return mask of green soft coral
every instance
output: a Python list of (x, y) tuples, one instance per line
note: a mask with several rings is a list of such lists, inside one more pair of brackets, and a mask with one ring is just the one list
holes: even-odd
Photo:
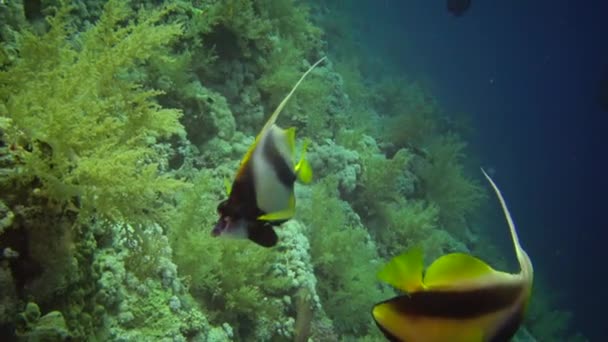
[(188, 279), (190, 293), (207, 312), (212, 323), (220, 324), (226, 322), (234, 326), (239, 336), (252, 336), (256, 330), (263, 329), (264, 322), (276, 322), (286, 315), (281, 304), (274, 298), (281, 298), (291, 289), (288, 277), (272, 275), (272, 267), (276, 264), (279, 257), (279, 251), (263, 249), (246, 240), (232, 240), (213, 238), (210, 233), (217, 217), (213, 214), (223, 187), (221, 180), (215, 179), (209, 171), (204, 170), (195, 178), (193, 188), (183, 193), (179, 198), (178, 216), (174, 219), (169, 235), (174, 254), (174, 260), (183, 275)]
[(62, 7), (54, 17), (48, 19), (51, 29), (41, 36), (25, 31), (20, 38), (19, 57), (0, 72), (0, 116), (11, 120), (4, 138), (15, 147), (14, 152), (20, 162), (18, 171), (11, 177), (22, 184), (39, 183), (40, 194), (63, 206), (77, 207), (84, 213), (94, 212), (104, 218), (116, 221), (139, 222), (163, 216), (165, 208), (159, 199), (180, 187), (181, 182), (159, 174), (159, 165), (163, 160), (153, 147), (155, 139), (183, 133), (183, 126), (179, 123), (180, 111), (162, 108), (153, 101), (158, 91), (146, 89), (131, 76), (131, 71), (139, 67), (154, 54), (168, 54), (164, 47), (181, 34), (181, 26), (176, 24), (161, 24), (165, 11), (141, 12), (135, 16), (126, 2), (110, 0), (96, 25), (78, 35), (69, 28), (69, 7)]
[[(318, 68), (314, 72), (316, 77), (311, 77), (301, 84), (294, 96), (286, 106), (286, 117), (290, 120), (289, 125), (304, 127), (306, 136), (315, 137), (327, 136), (330, 123), (329, 110), (332, 90), (332, 86), (326, 69)], [(290, 91), (294, 83), (301, 77), (302, 71), (309, 67), (309, 65), (303, 65), (302, 61), (305, 60), (305, 51), (298, 49), (292, 41), (282, 40), (277, 43), (275, 48), (268, 58), (266, 65), (266, 69), (259, 80), (259, 87), (263, 94), (268, 96), (270, 109), (276, 107), (282, 100), (284, 95)]]
[[(428, 160), (420, 164), (416, 172), (422, 181), (426, 198), (432, 203), (438, 206), (440, 223), (448, 230), (461, 233), (463, 228), (467, 226), (467, 220), (479, 206), (485, 194), (480, 185), (474, 180), (466, 176), (463, 164), (465, 144), (457, 135), (447, 134), (434, 139), (428, 147)], [(459, 238), (465, 237), (462, 233)]]
[(435, 205), (422, 200), (409, 200), (401, 199), (394, 202), (384, 204), (381, 209), (382, 215), (379, 216), (379, 221), (375, 223), (379, 228), (373, 230), (373, 235), (377, 238), (378, 244), (381, 248), (382, 255), (389, 257), (400, 253), (407, 248), (418, 246), (422, 247), (428, 260), (433, 260), (444, 254), (451, 252), (468, 252), (467, 247), (439, 226), (439, 208)]
[(312, 187), (312, 196), (309, 201), (301, 201), (300, 213), (302, 220), (308, 224), (312, 261), (317, 279), (317, 290), (326, 313), (333, 322), (337, 331), (345, 341), (354, 336), (361, 337), (371, 332), (371, 322), (369, 312), (370, 304), (380, 300), (386, 295), (377, 287), (375, 276), (379, 261), (375, 246), (369, 235), (347, 203), (340, 200), (338, 196), (338, 184), (336, 179), (327, 178)]

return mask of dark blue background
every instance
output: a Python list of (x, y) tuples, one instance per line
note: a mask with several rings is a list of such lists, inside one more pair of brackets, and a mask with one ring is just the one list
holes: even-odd
[[(445, 0), (394, 1), (359, 2), (364, 31), (363, 42), (369, 52), (392, 63), (400, 64), (411, 76), (425, 80), (448, 112), (467, 112), (472, 115), (477, 134), (472, 146), (483, 164), (496, 169), (495, 180), (502, 189), (516, 221), (522, 242), (534, 262), (536, 272), (551, 291), (561, 294), (559, 308), (574, 311), (574, 327), (593, 341), (602, 341), (608, 336), (605, 316), (608, 270), (606, 252), (608, 245), (605, 220), (607, 187), (607, 154), (604, 136), (608, 121), (595, 98), (601, 78), (608, 78), (608, 23), (608, 1), (526, 0), (473, 0), (470, 10), (463, 17), (454, 17), (447, 11)], [(511, 243), (504, 231), (505, 243)]]

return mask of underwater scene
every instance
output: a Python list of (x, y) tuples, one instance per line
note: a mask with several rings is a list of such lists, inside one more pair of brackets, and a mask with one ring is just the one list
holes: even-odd
[(337, 341), (482, 342), (607, 341), (605, 267), (606, 221), (606, 142), (601, 138), (608, 119), (608, 51), (605, 21), (608, 5), (598, 1), (372, 0), (76, 0), (1, 0), (0, 5), (0, 341)]

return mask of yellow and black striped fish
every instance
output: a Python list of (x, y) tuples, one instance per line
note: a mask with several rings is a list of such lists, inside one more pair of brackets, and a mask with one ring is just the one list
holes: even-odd
[(294, 164), (295, 145), (295, 128), (283, 129), (275, 124), (278, 116), (299, 85), (310, 72), (326, 58), (322, 58), (309, 68), (279, 105), (261, 130), (243, 158), (232, 185), (227, 187), (228, 198), (219, 204), (217, 210), (220, 217), (212, 232), (212, 236), (227, 236), (241, 238), (247, 238), (264, 247), (271, 247), (277, 244), (278, 238), (273, 227), (278, 225), (292, 218), (295, 212), (295, 205), (294, 184), (297, 179), (306, 184), (312, 180), (312, 171), (309, 164), (305, 158), (307, 143), (303, 143), (300, 160)]
[(496, 193), (507, 220), (521, 270), (518, 274), (496, 271), (484, 262), (468, 254), (454, 253), (442, 256), (433, 262), (423, 274), (423, 254), (421, 249), (415, 248), (391, 260), (379, 273), (379, 278), (406, 293), (375, 305), (372, 310), (373, 318), (386, 337), (392, 341), (421, 342), (508, 342), (520, 327), (530, 297), (533, 279), (533, 269), (530, 259), (520, 244), (513, 221), (501, 193), (489, 176), (482, 170)]

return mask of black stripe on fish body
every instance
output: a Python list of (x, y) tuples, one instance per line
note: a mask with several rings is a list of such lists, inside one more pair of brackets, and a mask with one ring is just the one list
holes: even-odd
[(264, 158), (273, 168), (281, 184), (283, 184), (287, 189), (292, 189), (297, 177), (292, 166), (281, 154), (277, 148), (276, 143), (276, 138), (272, 132), (269, 132), (269, 135), (264, 143), (262, 154), (263, 154)]
[(469, 319), (479, 317), (483, 315), (495, 312), (513, 305), (521, 298), (522, 289), (522, 285), (499, 285), (478, 289), (459, 291), (421, 291), (395, 297), (384, 302), (389, 304), (397, 312), (409, 316), (418, 316), (444, 318), (459, 319)]
[(228, 199), (224, 205), (221, 214), (236, 219), (245, 219), (249, 221), (256, 221), (259, 216), (265, 214), (257, 205), (256, 193), (253, 178), (253, 174), (250, 163), (247, 163), (232, 184), (231, 191)]
[(233, 183), (231, 188), (231, 192), (228, 199), (220, 203), (218, 207), (218, 212), (223, 216), (227, 216), (236, 219), (244, 219), (251, 222), (268, 223), (275, 227), (289, 220), (263, 221), (259, 221), (257, 218), (267, 213), (257, 206), (257, 195), (253, 179), (253, 172), (250, 165), (245, 165)]
[[(516, 310), (514, 314), (509, 317), (509, 318), (497, 331), (487, 342), (507, 342), (511, 340), (519, 328), (523, 321), (524, 315), (523, 303), (522, 306)], [(387, 340), (391, 342), (406, 342), (395, 336), (382, 326), (379, 322), (374, 319), (375, 323), (379, 329), (384, 335)]]
[(506, 342), (511, 341), (512, 338), (518, 330), (524, 318), (524, 305), (523, 301), (520, 306), (498, 330), (492, 338), (487, 342)]

